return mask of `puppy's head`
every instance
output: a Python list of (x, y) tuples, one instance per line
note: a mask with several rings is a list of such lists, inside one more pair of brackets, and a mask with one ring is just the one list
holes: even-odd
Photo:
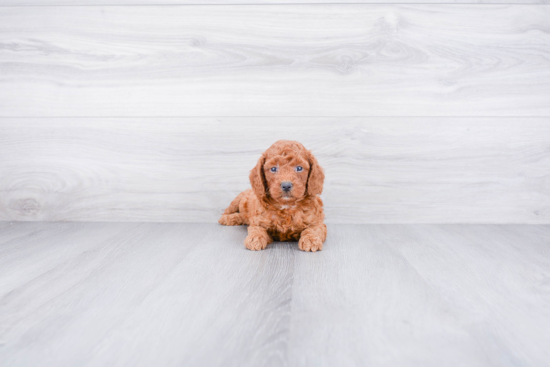
[(250, 180), (253, 190), (260, 201), (267, 202), (271, 200), (283, 205), (292, 203), (308, 196), (318, 195), (322, 193), (324, 178), (324, 174), (315, 157), (301, 143), (294, 141), (280, 140), (275, 143), (263, 153), (258, 162), (250, 174)]

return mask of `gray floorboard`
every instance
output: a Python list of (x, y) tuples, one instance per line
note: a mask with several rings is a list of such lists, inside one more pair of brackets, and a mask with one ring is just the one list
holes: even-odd
[(299, 251), (296, 243), (273, 243), (266, 251), (254, 252), (244, 249), (245, 227), (224, 227), (212, 224), (150, 223), (0, 223), (0, 366), (153, 366), (517, 366), (550, 366), (550, 225), (477, 225), (413, 224), (329, 225), (329, 236), (322, 252), (312, 254)]

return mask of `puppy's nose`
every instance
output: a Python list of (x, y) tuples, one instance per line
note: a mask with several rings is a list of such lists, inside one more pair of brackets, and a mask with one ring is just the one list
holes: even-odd
[(290, 191), (292, 187), (292, 183), (288, 181), (284, 181), (286, 182), (282, 182), (281, 185), (282, 190), (286, 192)]

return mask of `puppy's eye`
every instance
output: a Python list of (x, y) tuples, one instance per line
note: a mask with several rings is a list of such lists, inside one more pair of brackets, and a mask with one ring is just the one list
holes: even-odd
[(303, 167), (299, 166), (297, 166), (296, 169), (297, 172), (301, 172), (303, 169)]
[(277, 167), (272, 167), (271, 170), (271, 172), (277, 172)]

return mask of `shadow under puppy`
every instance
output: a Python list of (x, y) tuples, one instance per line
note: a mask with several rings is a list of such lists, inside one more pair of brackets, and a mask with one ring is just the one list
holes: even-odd
[(232, 202), (219, 220), (220, 224), (231, 226), (238, 225), (248, 225), (248, 235), (244, 242), (246, 247), (251, 250), (262, 250), (275, 239), (280, 241), (299, 240), (299, 248), (304, 251), (316, 251), (321, 250), (327, 234), (326, 226), (323, 222), (324, 218), (323, 203), (319, 196), (322, 192), (324, 179), (324, 174), (315, 157), (301, 143), (294, 141), (280, 140), (275, 143), (263, 153), (249, 176), (252, 188), (240, 193)]

